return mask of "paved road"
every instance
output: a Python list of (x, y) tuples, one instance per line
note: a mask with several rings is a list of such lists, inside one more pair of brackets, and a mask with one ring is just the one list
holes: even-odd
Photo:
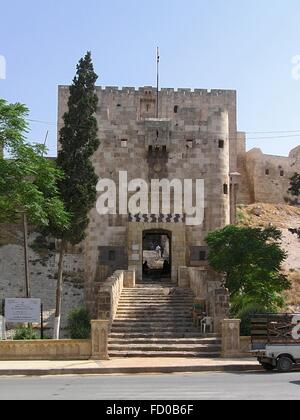
[(300, 372), (287, 374), (255, 373), (223, 374), (224, 373), (205, 374), (129, 376), (57, 377), (27, 378), (0, 378), (0, 400), (30, 399), (39, 400), (43, 399), (52, 400), (60, 399), (81, 400), (87, 399), (100, 400), (122, 400), (126, 399), (133, 400), (175, 400), (181, 399), (186, 400), (217, 399), (296, 399), (300, 399)]

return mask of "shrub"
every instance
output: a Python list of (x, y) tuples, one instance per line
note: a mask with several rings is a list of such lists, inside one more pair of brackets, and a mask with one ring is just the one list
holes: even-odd
[(91, 332), (91, 318), (89, 312), (84, 308), (79, 308), (74, 310), (69, 314), (68, 321), (68, 331), (69, 329), (71, 339), (86, 339), (90, 338)]
[(18, 328), (17, 329), (14, 336), (14, 340), (18, 341), (23, 340), (37, 340), (38, 338), (38, 337), (31, 325), (28, 327), (23, 326)]

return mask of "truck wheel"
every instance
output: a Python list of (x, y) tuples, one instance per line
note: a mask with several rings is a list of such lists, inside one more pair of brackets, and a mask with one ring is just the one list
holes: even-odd
[(283, 356), (282, 358), (281, 356), (277, 362), (277, 369), (281, 372), (290, 372), (293, 367), (293, 361), (288, 357)]
[(275, 367), (273, 365), (266, 363), (261, 363), (261, 365), (263, 368), (264, 369), (267, 371), (271, 371), (275, 370)]

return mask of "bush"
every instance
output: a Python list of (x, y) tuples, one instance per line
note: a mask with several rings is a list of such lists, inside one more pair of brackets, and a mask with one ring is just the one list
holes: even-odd
[(28, 327), (23, 326), (18, 328), (17, 329), (15, 333), (14, 338), (15, 341), (26, 340), (37, 340), (38, 338), (38, 337), (31, 325)]
[(250, 336), (251, 334), (251, 319), (252, 319), (254, 315), (261, 314), (266, 314), (271, 312), (265, 309), (267, 308), (254, 304), (251, 305), (247, 306), (238, 313), (238, 318), (241, 319), (241, 336)]
[(68, 331), (69, 329), (71, 339), (89, 339), (91, 334), (91, 318), (89, 312), (84, 308), (79, 308), (74, 310), (69, 314), (68, 321)]

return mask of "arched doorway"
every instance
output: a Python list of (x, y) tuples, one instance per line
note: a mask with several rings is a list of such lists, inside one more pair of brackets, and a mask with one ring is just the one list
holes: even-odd
[(170, 280), (172, 275), (172, 234), (170, 231), (158, 229), (152, 229), (143, 231), (143, 243), (142, 247), (143, 277), (144, 280), (153, 280), (160, 281)]

